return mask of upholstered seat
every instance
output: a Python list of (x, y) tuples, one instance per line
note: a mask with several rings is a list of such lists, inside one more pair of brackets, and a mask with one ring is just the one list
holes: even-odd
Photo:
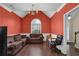
[(44, 38), (42, 34), (30, 34), (29, 43), (43, 43), (43, 38)]
[[(7, 37), (7, 48), (8, 48), (8, 53), (9, 55), (13, 55), (16, 54), (22, 47), (26, 45), (26, 41), (27, 41), (26, 35), (22, 35), (22, 36), (20, 34), (14, 35), (13, 36), (9, 36)], [(23, 37), (22, 37), (23, 36)]]

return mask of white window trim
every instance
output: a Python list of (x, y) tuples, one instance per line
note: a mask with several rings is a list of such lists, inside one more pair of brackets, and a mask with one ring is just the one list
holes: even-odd
[(32, 33), (32, 21), (36, 19), (38, 19), (39, 20), (41, 25), (40, 26), (40, 33), (42, 33), (42, 25), (40, 19), (36, 18), (34, 18), (31, 22), (31, 35)]

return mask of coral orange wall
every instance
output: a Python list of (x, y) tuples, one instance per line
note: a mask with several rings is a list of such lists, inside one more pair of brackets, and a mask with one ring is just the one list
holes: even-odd
[(51, 33), (56, 34), (63, 34), (63, 22), (62, 17), (60, 13), (55, 13), (51, 19)]
[(63, 18), (64, 14), (72, 9), (78, 5), (78, 3), (70, 3), (66, 4), (59, 12), (57, 12), (52, 16), (51, 21), (51, 33), (58, 34), (62, 34), (63, 36)]
[(31, 21), (35, 18), (36, 18), (40, 19), (42, 26), (42, 33), (50, 33), (50, 20), (43, 12), (39, 11), (39, 13), (34, 15), (29, 14), (25, 16), (22, 22), (22, 32), (25, 33), (31, 33)]
[(60, 11), (55, 13), (52, 17), (51, 19), (44, 14), (43, 12), (39, 11), (39, 13), (34, 15), (34, 16), (30, 14), (26, 15), (21, 21), (21, 18), (19, 17), (14, 13), (13, 12), (11, 13), (4, 9), (5, 8), (0, 7), (0, 26), (7, 26), (8, 28), (8, 34), (12, 34), (23, 33), (30, 33), (31, 31), (31, 21), (35, 18), (41, 19), (40, 20), (42, 24), (42, 33), (48, 33), (59, 34), (63, 34), (63, 15), (67, 12), (71, 10), (73, 8), (79, 4), (77, 3), (69, 3), (65, 5)]
[(16, 15), (16, 14), (8, 12), (8, 11), (1, 7), (0, 8), (0, 26), (7, 26), (8, 28), (8, 34), (16, 34), (21, 32), (21, 18)]

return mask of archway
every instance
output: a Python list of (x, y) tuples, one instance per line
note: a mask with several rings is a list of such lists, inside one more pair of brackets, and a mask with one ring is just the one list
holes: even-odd
[(33, 34), (37, 34), (41, 33), (41, 21), (38, 19), (36, 18), (32, 20), (31, 23), (31, 33)]
[[(74, 24), (77, 24), (74, 21), (75, 21), (75, 19), (74, 16), (79, 12), (79, 9), (77, 10), (77, 8), (79, 8), (79, 6), (76, 7), (71, 10), (65, 14), (64, 14), (64, 22), (63, 23), (64, 24), (64, 27), (63, 28), (64, 28), (64, 40), (63, 41), (65, 41), (63, 42), (63, 46), (66, 46), (64, 47), (65, 48), (65, 53), (67, 54), (67, 53), (70, 53), (68, 51), (69, 50), (69, 45), (67, 44), (67, 42), (70, 42), (71, 43), (71, 42), (74, 43), (75, 42), (75, 40), (74, 41), (75, 37), (74, 37), (74, 32), (77, 31), (76, 29), (73, 30), (72, 27), (76, 28), (73, 26), (72, 21), (74, 22)], [(74, 18), (74, 19), (73, 18)], [(73, 21), (74, 20), (74, 21)], [(76, 44), (75, 44), (76, 45)], [(64, 50), (63, 51), (64, 51)]]

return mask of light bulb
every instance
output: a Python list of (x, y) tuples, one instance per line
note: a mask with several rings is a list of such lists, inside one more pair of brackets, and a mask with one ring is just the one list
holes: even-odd
[(69, 21), (71, 18), (71, 16), (69, 14), (68, 17)]

